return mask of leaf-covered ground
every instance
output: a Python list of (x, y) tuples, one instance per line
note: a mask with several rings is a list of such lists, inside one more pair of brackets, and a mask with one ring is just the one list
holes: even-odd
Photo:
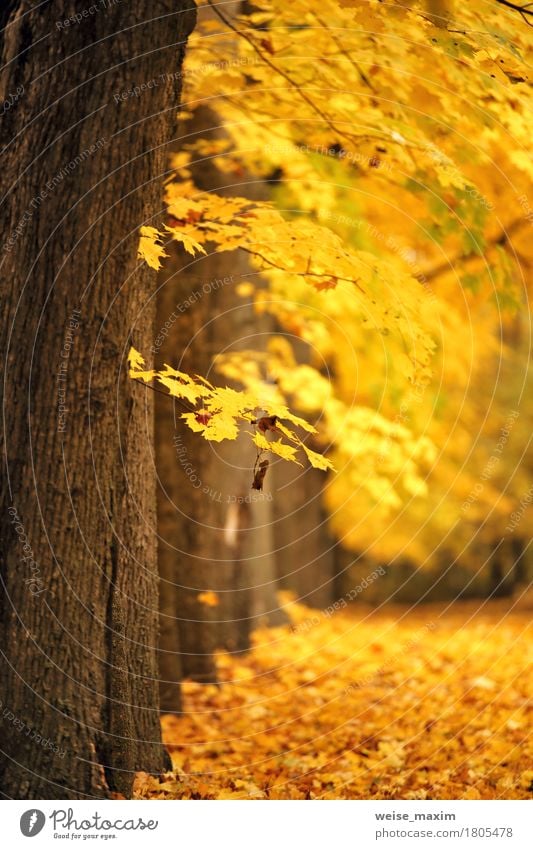
[(511, 609), (510, 602), (457, 603), (451, 607), (428, 605), (410, 609), (396, 607), (373, 611), (356, 606), (327, 616), (294, 603), (288, 607), (293, 626), (261, 630), (255, 634), (253, 651), (246, 656), (219, 658), (221, 686), (184, 684), (184, 715), (163, 717), (163, 731), (176, 771), (159, 779), (140, 774), (135, 788), (139, 798), (276, 799), (518, 799), (531, 798), (533, 787), (533, 758), (531, 710), (531, 611)]

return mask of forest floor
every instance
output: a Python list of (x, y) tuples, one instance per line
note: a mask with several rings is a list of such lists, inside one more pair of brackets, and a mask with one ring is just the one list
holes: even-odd
[(253, 650), (245, 656), (219, 655), (218, 662), (221, 686), (184, 683), (184, 715), (163, 717), (163, 734), (176, 770), (160, 778), (138, 775), (136, 798), (233, 799), (531, 799), (533, 791), (533, 757), (531, 709), (532, 674), (527, 656), (533, 645), (530, 611), (512, 610), (510, 601), (405, 607), (391, 606), (374, 611), (355, 605), (329, 616), (292, 602), (288, 607), (293, 626), (260, 630), (254, 634)]

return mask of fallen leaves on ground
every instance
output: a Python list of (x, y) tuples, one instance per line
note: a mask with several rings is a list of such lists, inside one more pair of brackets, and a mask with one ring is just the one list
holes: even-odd
[(375, 612), (354, 605), (329, 616), (284, 599), (292, 625), (256, 631), (249, 655), (219, 655), (218, 663), (221, 686), (184, 683), (184, 715), (163, 717), (163, 736), (172, 757), (174, 772), (158, 778), (140, 774), (136, 783), (136, 798), (195, 799), (530, 799), (533, 789), (530, 700), (531, 692), (531, 613), (513, 610), (503, 602), (457, 603), (450, 607), (426, 605), (410, 609), (391, 606)]

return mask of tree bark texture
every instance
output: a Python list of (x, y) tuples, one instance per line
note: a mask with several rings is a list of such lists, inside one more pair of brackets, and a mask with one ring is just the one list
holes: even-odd
[(4, 5), (0, 15), (1, 76), (2, 216), (0, 333), (5, 369), (2, 391), (1, 585), (1, 792), (5, 797), (35, 799), (105, 797), (116, 791), (128, 796), (135, 770), (161, 771), (168, 762), (160, 740), (157, 661), (157, 583), (152, 394), (127, 378), (126, 356), (130, 344), (148, 353), (153, 340), (155, 274), (136, 259), (139, 225), (157, 223), (168, 143), (175, 133), (184, 45), (196, 17), (190, 3), (173, 0), (96, 2), (88, 11), (72, 0), (35, 3), (19, 0)]

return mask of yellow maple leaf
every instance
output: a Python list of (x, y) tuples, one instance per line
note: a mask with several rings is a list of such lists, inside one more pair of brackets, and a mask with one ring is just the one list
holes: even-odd
[(132, 372), (142, 371), (142, 368), (145, 364), (145, 360), (141, 353), (139, 352), (132, 346), (129, 351), (127, 359), (130, 370), (130, 377)]
[(330, 460), (318, 453), (310, 449), (302, 442), (302, 447), (306, 454), (309, 461), (313, 467), (318, 469), (325, 470), (334, 470), (334, 467)]
[(129, 377), (133, 379), (141, 380), (146, 383), (151, 381), (154, 376), (154, 372), (150, 370), (146, 371), (141, 368), (145, 365), (145, 361), (143, 357), (135, 348), (131, 347), (127, 358), (129, 366)]
[(198, 413), (183, 413), (181, 418), (185, 421), (189, 428), (195, 432), (201, 433), (206, 440), (214, 442), (220, 442), (226, 439), (232, 440), (236, 439), (239, 433), (239, 429), (236, 421), (234, 417), (230, 415), (225, 415), (220, 412), (212, 415), (205, 424), (199, 418)]
[(156, 270), (161, 269), (161, 258), (168, 256), (164, 248), (160, 242), (161, 235), (156, 228), (149, 226), (142, 226), (140, 229), (140, 239), (138, 249), (138, 258), (145, 261), (148, 265)]
[(303, 465), (295, 459), (296, 449), (280, 440), (274, 441), (270, 441), (258, 431), (253, 436), (253, 441), (259, 449), (271, 451), (284, 459), (295, 462), (299, 465)]
[(198, 252), (205, 255), (206, 252), (202, 245), (188, 233), (178, 228), (165, 228), (172, 233), (173, 240), (180, 242), (183, 246), (185, 250), (193, 256)]

